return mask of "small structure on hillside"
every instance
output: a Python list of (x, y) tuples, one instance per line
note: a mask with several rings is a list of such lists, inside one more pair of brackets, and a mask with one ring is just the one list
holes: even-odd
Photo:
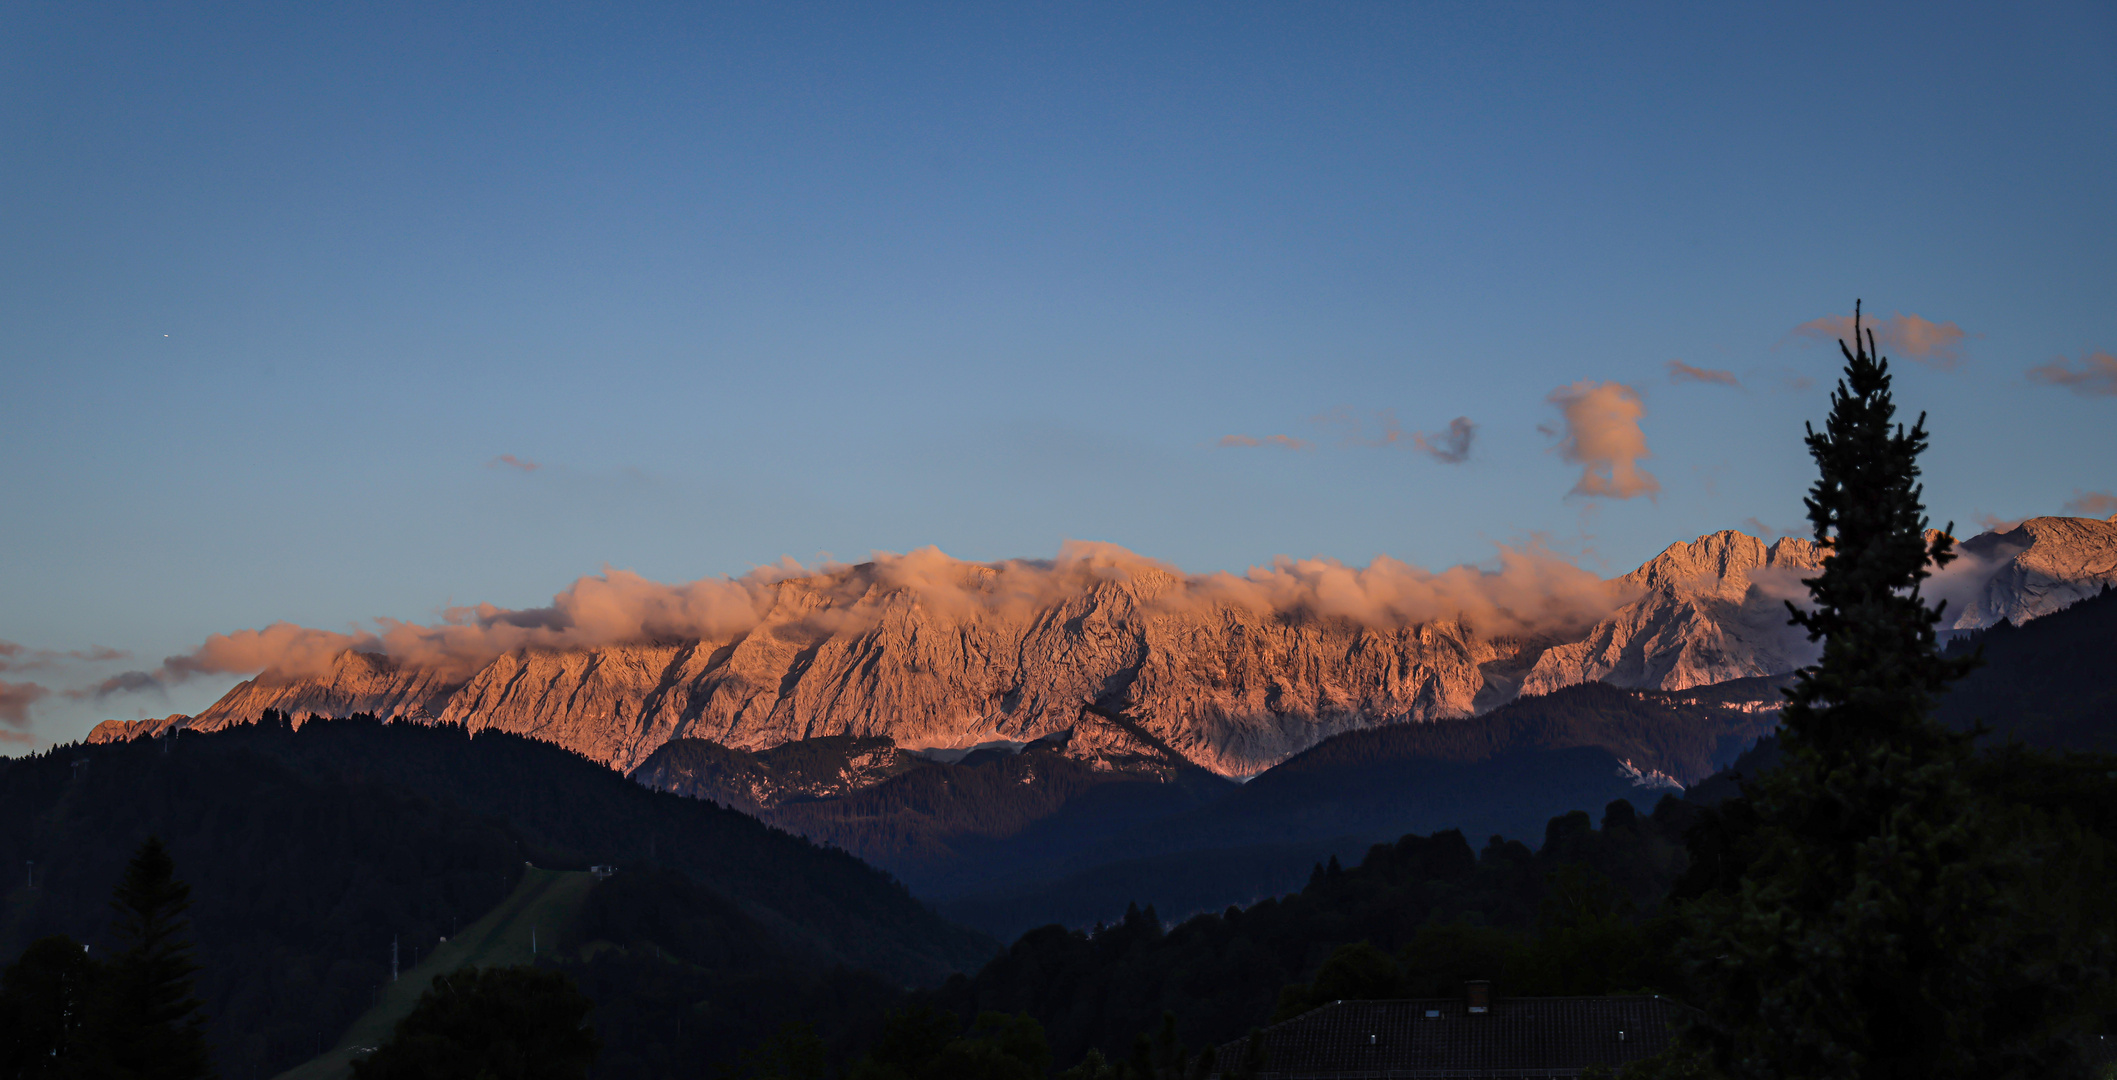
[(595, 880), (600, 882), (609, 878), (617, 871), (615, 865), (600, 864), (590, 866), (589, 871)]
[(1215, 1048), (1214, 1079), (1251, 1075), (1259, 1080), (1447, 1080), (1506, 1077), (1510, 1080), (1575, 1080), (1589, 1065), (1618, 1067), (1667, 1049), (1684, 1008), (1660, 996), (1504, 998), (1491, 995), (1488, 983), (1472, 983), (1460, 998), (1334, 1002), (1259, 1032), (1264, 1056), (1254, 1072), (1244, 1071), (1251, 1054), (1248, 1037)]

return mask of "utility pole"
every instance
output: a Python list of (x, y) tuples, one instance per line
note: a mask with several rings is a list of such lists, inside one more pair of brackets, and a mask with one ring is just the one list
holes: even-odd
[(393, 935), (391, 954), (391, 982), (397, 981), (399, 976), (399, 964), (398, 941), (397, 937)]
[(34, 864), (33, 860), (26, 860), (28, 883), (28, 888), (34, 889)]

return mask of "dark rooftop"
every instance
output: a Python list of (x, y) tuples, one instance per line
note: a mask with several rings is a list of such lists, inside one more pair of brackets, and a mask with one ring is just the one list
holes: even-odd
[[(1262, 1031), (1266, 1054), (1259, 1080), (1306, 1080), (1310, 1078), (1451, 1080), (1455, 1078), (1574, 1078), (1589, 1064), (1619, 1066), (1667, 1048), (1683, 1007), (1658, 996), (1496, 998), (1486, 1014), (1470, 1014), (1463, 998), (1336, 1002)], [(1216, 1048), (1216, 1078), (1236, 1071), (1246, 1059), (1247, 1038)]]

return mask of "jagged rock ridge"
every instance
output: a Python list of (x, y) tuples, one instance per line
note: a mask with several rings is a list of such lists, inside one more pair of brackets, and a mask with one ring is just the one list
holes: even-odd
[[(301, 680), (247, 680), (186, 725), (209, 729), (253, 720), (270, 708), (296, 717), (355, 713), (507, 731), (551, 741), (628, 772), (674, 738), (702, 739), (749, 751), (835, 734), (886, 740), (897, 747), (960, 747), (997, 739), (1028, 742), (1076, 727), (1084, 701), (1127, 713), (1158, 744), (1221, 775), (1251, 775), (1333, 734), (1382, 724), (1464, 718), (1515, 697), (1591, 680), (1644, 688), (1677, 689), (1792, 670), (1813, 655), (1807, 642), (1784, 626), (1783, 600), (1803, 594), (1798, 580), (1820, 566), (1820, 553), (1807, 541), (1786, 538), (1768, 546), (1741, 533), (1722, 532), (1672, 546), (1622, 580), (1641, 594), (1574, 641), (1487, 639), (1460, 622), (1440, 621), (1391, 629), (1226, 606), (1158, 604), (1179, 581), (1155, 569), (1101, 580), (1054, 603), (969, 616), (931, 609), (861, 567), (779, 582), (757, 627), (736, 637), (570, 650), (515, 650), (456, 680), (367, 653), (346, 652), (322, 675)], [(1953, 622), (1959, 627), (2035, 617), (2117, 579), (2117, 522), (2043, 517), (1965, 543), (1966, 557), (1940, 585), (1972, 597)], [(1105, 724), (1069, 752), (1094, 754), (1111, 732)], [(112, 721), (91, 739), (130, 738), (131, 726)]]

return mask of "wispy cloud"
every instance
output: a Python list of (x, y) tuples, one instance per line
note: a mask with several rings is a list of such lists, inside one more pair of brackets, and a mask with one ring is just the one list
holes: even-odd
[(2081, 396), (2117, 396), (2117, 357), (2106, 351), (2096, 351), (2084, 355), (2076, 366), (2062, 357), (2050, 363), (2031, 368), (2027, 376), (2031, 381), (2063, 387)]
[(30, 649), (14, 642), (0, 641), (0, 671), (49, 668), (70, 663), (103, 663), (130, 658), (130, 653), (102, 646), (93, 646), (85, 650), (58, 651), (47, 649)]
[(2117, 516), (2117, 495), (2107, 492), (2075, 489), (2075, 497), (2064, 504), (2064, 512), (2070, 516), (2104, 518)]
[[(36, 683), (0, 681), (0, 722), (21, 732), (30, 727), (29, 708), (36, 702), (48, 696), (50, 691)], [(11, 739), (10, 733), (0, 732), (0, 739)]]
[(2007, 519), (1988, 512), (1979, 511), (1975, 515), (1975, 521), (1983, 532), (2003, 533), (2011, 531), (2022, 523), (2023, 519)]
[(1239, 448), (1270, 446), (1291, 450), (1308, 450), (1313, 445), (1308, 441), (1285, 435), (1270, 435), (1262, 438), (1239, 434), (1232, 434), (1221, 437), (1217, 444), (1222, 447)]
[(1732, 372), (1722, 370), (1696, 367), (1675, 359), (1670, 359), (1666, 366), (1671, 383), (1694, 382), (1723, 385), (1740, 388), (1742, 384)]
[(1446, 431), (1433, 433), (1420, 432), (1413, 435), (1414, 447), (1444, 464), (1460, 464), (1467, 461), (1477, 427), (1466, 417), (1460, 416), (1451, 420)]
[(1548, 429), (1561, 440), (1556, 449), (1565, 461), (1582, 465), (1583, 472), (1570, 494), (1623, 499), (1659, 493), (1659, 480), (1638, 466), (1638, 461), (1651, 455), (1639, 423), (1646, 410), (1636, 390), (1618, 382), (1599, 383), (1585, 380), (1552, 391), (1547, 400), (1560, 409), (1563, 424), (1557, 429)]
[(1365, 447), (1383, 447), (1404, 443), (1446, 464), (1459, 464), (1467, 461), (1477, 426), (1466, 417), (1458, 417), (1450, 421), (1446, 429), (1438, 432), (1406, 432), (1392, 410), (1378, 410), (1372, 414), (1372, 425), (1349, 408), (1340, 406), (1311, 418), (1311, 422), (1323, 427), (1343, 430), (1344, 444)]
[[(1871, 318), (1861, 320), (1861, 329), (1874, 332), (1878, 347), (1886, 354), (1894, 354), (1942, 370), (1954, 370), (1962, 360), (1960, 344), (1971, 336), (1953, 322), (1935, 322), (1916, 315), (1898, 313), (1885, 319)], [(1790, 335), (1817, 343), (1850, 342), (1855, 334), (1853, 316), (1829, 315), (1796, 326)]]
[(502, 454), (485, 463), (487, 468), (510, 468), (525, 472), (534, 472), (541, 468), (541, 464), (530, 460), (519, 458), (512, 454)]
[(127, 671), (106, 678), (88, 687), (65, 690), (63, 696), (75, 700), (100, 700), (116, 694), (142, 693), (165, 694), (165, 684), (153, 674), (142, 671)]

